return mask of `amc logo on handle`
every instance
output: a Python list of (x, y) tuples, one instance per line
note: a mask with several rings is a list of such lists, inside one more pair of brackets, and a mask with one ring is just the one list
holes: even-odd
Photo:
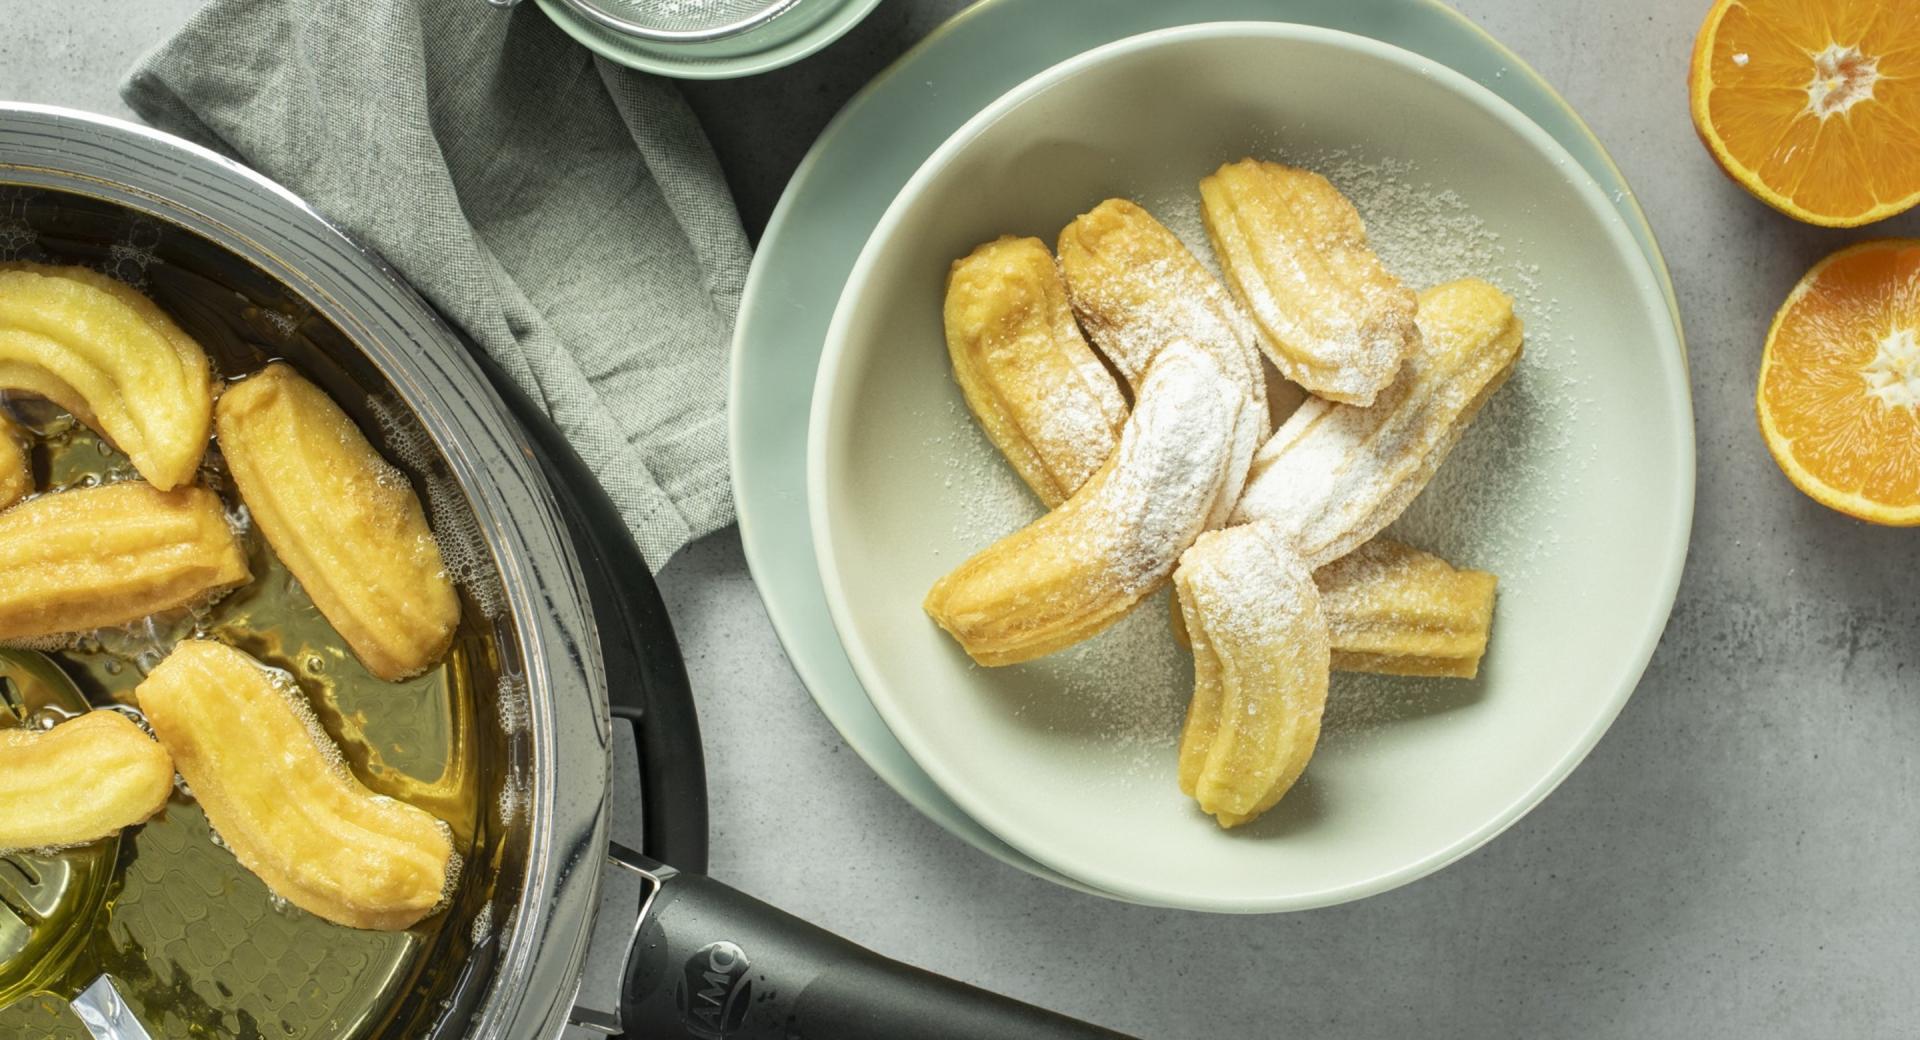
[(706, 1040), (723, 1040), (741, 1026), (751, 1002), (751, 983), (748, 978), (749, 960), (744, 951), (732, 942), (720, 941), (707, 946), (688, 959), (675, 993), (675, 1000), (683, 1022), (691, 1033)]

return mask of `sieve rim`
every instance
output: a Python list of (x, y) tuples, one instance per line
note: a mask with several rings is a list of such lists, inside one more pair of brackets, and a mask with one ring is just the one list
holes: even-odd
[(560, 0), (564, 5), (604, 28), (619, 34), (650, 41), (673, 43), (698, 43), (715, 41), (737, 36), (769, 23), (798, 4), (800, 0), (771, 0), (749, 16), (716, 26), (697, 29), (667, 29), (626, 18), (604, 7), (599, 0)]

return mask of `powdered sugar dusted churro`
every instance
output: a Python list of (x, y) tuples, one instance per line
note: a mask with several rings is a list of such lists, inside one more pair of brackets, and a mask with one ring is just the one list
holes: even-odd
[(1052, 512), (985, 549), (936, 583), (925, 600), (925, 610), (982, 665), (1012, 664), (1058, 650), (1102, 631), (1166, 581), (1177, 559), (1213, 516), (1224, 488), (1240, 484), (1233, 470), (1246, 464), (1234, 452), (1240, 395), (1205, 352), (1178, 342), (1161, 352), (1141, 384), (1139, 399), (1112, 457), (1080, 490)]
[(1248, 822), (1277, 803), (1303, 771), (1317, 742), (1331, 672), (1328, 629), (1312, 576), (1279, 535), (1265, 525), (1246, 525), (1204, 535), (1183, 555), (1173, 579), (1195, 658), (1195, 687), (1180, 741), (1179, 776), (1181, 788), (1225, 828)]
[(1072, 314), (1052, 255), (1039, 239), (1008, 237), (984, 244), (952, 265), (944, 308), (944, 326), (955, 379), (980, 426), (1031, 489), (1051, 508), (1066, 500), (1101, 466), (1117, 445), (1128, 409), (1116, 380), (1082, 336)]
[(1507, 294), (1479, 279), (1464, 279), (1430, 289), (1419, 295), (1420, 345), (1409, 355), (1394, 382), (1367, 408), (1312, 398), (1260, 449), (1246, 490), (1234, 512), (1234, 522), (1270, 521), (1286, 533), (1309, 566), (1317, 568), (1344, 556), (1388, 526), (1424, 488), (1489, 395), (1500, 387), (1522, 352), (1523, 330)]
[(1323, 399), (1365, 405), (1389, 384), (1417, 337), (1414, 294), (1389, 273), (1368, 244), (1363, 222), (1352, 204), (1321, 174), (1280, 164), (1248, 159), (1224, 165), (1200, 183), (1204, 222), (1229, 287), (1250, 312), (1262, 334), (1259, 342), (1281, 373)]

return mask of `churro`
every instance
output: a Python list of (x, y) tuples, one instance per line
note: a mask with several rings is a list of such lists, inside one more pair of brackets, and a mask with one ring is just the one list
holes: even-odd
[[(1423, 677), (1474, 678), (1490, 637), (1497, 577), (1487, 572), (1456, 568), (1441, 557), (1381, 536), (1314, 573), (1331, 639), (1332, 670)], [(1171, 628), (1176, 642), (1185, 649), (1191, 646), (1178, 600), (1171, 603)]]
[(190, 640), (180, 643), (135, 690), (140, 706), (215, 830), (242, 865), (288, 902), (330, 921), (357, 929), (404, 930), (435, 910), (458, 871), (447, 825), (417, 807), (371, 792), (352, 776), (290, 676), (270, 671), (243, 652), (213, 641)]
[(1128, 409), (1117, 382), (1080, 333), (1051, 253), (1039, 239), (1007, 236), (981, 246), (951, 266), (944, 309), (945, 334), (955, 378), (982, 429), (1026, 483), (1049, 508), (1061, 504), (1097, 470), (1118, 443)]
[(1394, 382), (1367, 408), (1312, 398), (1291, 417), (1259, 451), (1245, 491), (1234, 512), (1234, 523), (1269, 520), (1285, 533), (1308, 566), (1318, 568), (1347, 554), (1388, 526), (1424, 488), (1487, 398), (1502, 384), (1521, 354), (1524, 331), (1508, 296), (1482, 280), (1464, 279), (1427, 290), (1419, 296), (1420, 343), (1408, 356)]
[(1437, 556), (1388, 539), (1376, 538), (1314, 574), (1333, 645), (1333, 667), (1338, 670), (1417, 676), (1475, 678), (1487, 647), (1493, 617), (1497, 579), (1492, 573), (1456, 568)]
[(212, 412), (212, 381), (206, 352), (154, 303), (125, 284), (89, 269), (14, 262), (0, 265), (0, 388), (26, 392), (52, 401), (101, 434), (126, 453), (141, 477), (165, 491), (192, 482), (207, 445)]
[(1131, 385), (1137, 385), (1161, 349), (1173, 340), (1184, 340), (1210, 351), (1228, 377), (1244, 387), (1256, 401), (1265, 401), (1265, 379), (1260, 367), (1259, 335), (1248, 317), (1181, 239), (1144, 209), (1129, 200), (1114, 198), (1077, 217), (1058, 237), (1059, 268), (1066, 283), (1071, 305), (1093, 342)]
[(198, 485), (162, 492), (139, 480), (46, 493), (0, 512), (0, 641), (21, 642), (127, 623), (155, 613), (204, 602), (249, 580), (245, 553), (216, 494)]
[(218, 403), (216, 422), (219, 444), (240, 495), (268, 543), (370, 672), (391, 681), (414, 675), (436, 662), (450, 645), (460, 617), (460, 604), (420, 501), (404, 474), (383, 459), (338, 405), (285, 364), (277, 363), (231, 386)]
[(1206, 525), (1226, 487), (1239, 485), (1232, 470), (1245, 464), (1235, 453), (1235, 431), (1245, 399), (1206, 352), (1178, 341), (1161, 352), (1141, 384), (1138, 401), (1113, 455), (1083, 487), (1053, 511), (977, 554), (935, 584), (925, 600), (925, 609), (979, 664), (1004, 665), (1032, 659), (1088, 638), (1112, 624), (1166, 580), (1180, 555)]
[(1260, 344), (1282, 374), (1321, 398), (1366, 406), (1389, 384), (1417, 338), (1414, 294), (1389, 273), (1369, 246), (1362, 219), (1351, 203), (1323, 175), (1281, 164), (1248, 159), (1224, 165), (1200, 183), (1203, 219), (1227, 283), (1261, 330)]
[(124, 714), (103, 708), (65, 720), (46, 730), (27, 727), (0, 729), (0, 790), (6, 794), (6, 810), (0, 814), (0, 851), (52, 848), (94, 841), (149, 819), (164, 806), (173, 790), (174, 766), (167, 752)]
[(1182, 557), (1173, 579), (1193, 650), (1196, 683), (1179, 745), (1179, 786), (1225, 828), (1246, 823), (1275, 805), (1302, 773), (1316, 745), (1329, 682), (1330, 650), (1328, 629), (1312, 576), (1279, 534), (1265, 525), (1247, 525), (1202, 535)]

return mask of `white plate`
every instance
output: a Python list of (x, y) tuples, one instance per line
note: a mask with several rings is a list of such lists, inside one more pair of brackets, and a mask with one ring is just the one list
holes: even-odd
[[(856, 263), (834, 318), (814, 395), (808, 481), (815, 546), (832, 616), (858, 676), (900, 743), (953, 800), (1001, 839), (1054, 870), (1125, 898), (1214, 910), (1265, 911), (1325, 905), (1384, 890), (1444, 865), (1496, 834), (1548, 793), (1600, 737), (1635, 685), (1673, 603), (1690, 523), (1693, 462), (1685, 374), (1664, 298), (1617, 210), (1554, 140), (1489, 92), (1430, 60), (1358, 37), (1295, 26), (1231, 22), (1146, 34), (1082, 55), (1024, 83), (956, 132), (901, 191)], [(1215, 163), (1250, 153), (1308, 161), (1346, 177), (1353, 162), (1397, 175), (1351, 180), (1379, 238), (1413, 275), (1480, 274), (1514, 291), (1533, 330), (1527, 359), (1402, 528), (1420, 544), (1504, 578), (1492, 649), (1477, 683), (1338, 677), (1330, 702), (1328, 735), (1300, 787), (1256, 825), (1223, 833), (1181, 797), (1173, 784), (1173, 741), (1186, 678), (1166, 647), (1161, 600), (1080, 653), (1012, 669), (977, 669), (918, 608), (932, 580), (1024, 517), (981, 518), (980, 503), (1010, 499), (1009, 477), (969, 421), (948, 375), (938, 318), (945, 266), (979, 242), (1008, 231), (1052, 237), (1075, 214), (1116, 193), (1172, 210)], [(1458, 242), (1458, 271), (1435, 261), (1433, 241)]]

